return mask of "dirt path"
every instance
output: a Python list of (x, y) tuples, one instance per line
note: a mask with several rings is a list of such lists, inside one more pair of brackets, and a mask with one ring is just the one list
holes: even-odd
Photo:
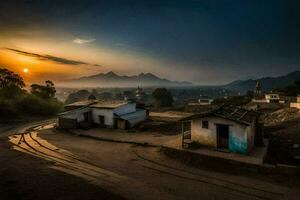
[(55, 162), (52, 168), (77, 176), (81, 177), (95, 184), (112, 192), (130, 199), (297, 199), (300, 191), (296, 188), (290, 188), (277, 184), (242, 176), (224, 174), (196, 169), (181, 164), (168, 159), (164, 157), (159, 153), (157, 148), (146, 148), (134, 146), (126, 144), (119, 144), (108, 142), (102, 142), (61, 133), (50, 130), (40, 131), (38, 136), (35, 132), (25, 135), (25, 140), (18, 146), (16, 142), (20, 139), (18, 135), (10, 139), (16, 146), (15, 148), (23, 147), (31, 152), (27, 153)]
[[(31, 181), (26, 181), (26, 184), (21, 184), (23, 193), (32, 195), (30, 199), (39, 199), (34, 197), (43, 195), (47, 198), (54, 194), (61, 194), (61, 199), (66, 199), (56, 188), (67, 187), (65, 190), (74, 192), (74, 200), (81, 196), (83, 199), (96, 199), (94, 194), (101, 194), (101, 199), (120, 199), (119, 195), (128, 199), (297, 199), (300, 196), (299, 187), (295, 187), (293, 184), (288, 185), (237, 174), (226, 174), (189, 167), (175, 160), (169, 159), (159, 152), (159, 148), (148, 148), (119, 143), (106, 142), (64, 134), (53, 129), (52, 125), (40, 124), (40, 125), (27, 131), (24, 128), (20, 129), (23, 133), (9, 136), (9, 143), (14, 150), (2, 149), (10, 154), (18, 155), (17, 166), (23, 167), (24, 171), (18, 171), (18, 175), (14, 176), (14, 173), (0, 181), (0, 184), (5, 186), (12, 178), (20, 188), (20, 183), (29, 178)], [(64, 181), (68, 180), (68, 183), (79, 183), (85, 187), (88, 193), (86, 198), (74, 191), (74, 185), (68, 185)], [(50, 186), (48, 189), (39, 187), (33, 184), (36, 178), (43, 180), (41, 185), (45, 185), (45, 183), (52, 185), (52, 190)], [(39, 172), (39, 168), (47, 172), (43, 173), (43, 179), (37, 173), (37, 177), (34, 176), (27, 177), (27, 174), (34, 174), (36, 171)], [(7, 157), (8, 163), (16, 164), (15, 156)], [(58, 180), (60, 177), (68, 177), (58, 183), (52, 179), (54, 175)], [(33, 161), (38, 163), (31, 166), (23, 166)], [(2, 175), (5, 171), (0, 166), (0, 172)], [(73, 197), (66, 192), (66, 196)], [(58, 179), (57, 174), (62, 174)], [(11, 191), (14, 184), (10, 185)], [(10, 169), (12, 164), (7, 166)], [(4, 140), (0, 144), (4, 145)], [(17, 176), (21, 176), (20, 181)], [(3, 156), (0, 159), (2, 163)], [(52, 192), (50, 195), (49, 190)]]
[(102, 199), (107, 200), (119, 200), (123, 198), (113, 194), (91, 183), (82, 178), (68, 174), (58, 170), (51, 168), (52, 163), (39, 158), (10, 149), (10, 146), (7, 142), (7, 140), (0, 139), (0, 188), (1, 200), (9, 200), (13, 199), (28, 200), (51, 200), (55, 199), (60, 200), (66, 199), (79, 200), (85, 199), (86, 200)]

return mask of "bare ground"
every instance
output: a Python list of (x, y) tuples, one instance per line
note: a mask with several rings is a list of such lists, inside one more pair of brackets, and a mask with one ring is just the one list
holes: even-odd
[[(160, 153), (158, 148), (150, 148), (138, 147), (133, 145), (99, 141), (59, 132), (53, 129), (35, 131), (25, 134), (25, 140), (18, 144), (18, 136), (10, 137), (13, 143), (9, 143), (3, 137), (0, 141), (0, 152), (5, 154), (0, 156), (0, 173), (1, 177), (0, 181), (1, 191), (5, 199), (120, 199), (119, 195), (128, 199), (248, 199), (298, 199), (300, 195), (299, 184), (295, 179), (287, 179), (268, 177), (261, 177), (257, 175), (249, 175), (236, 172), (218, 172), (207, 169), (195, 168), (186, 165), (176, 160), (170, 159)], [(17, 151), (10, 149), (14, 147)]]
[[(85, 174), (97, 176), (93, 183), (101, 188), (106, 188), (110, 191), (130, 199), (297, 199), (299, 196), (299, 186), (293, 180), (280, 179), (276, 181), (272, 178), (259, 178), (238, 173), (224, 173), (195, 168), (187, 166), (177, 160), (169, 159), (159, 152), (159, 148), (146, 148), (134, 146), (127, 144), (122, 144), (107, 142), (103, 142), (61, 133), (53, 130), (46, 130), (38, 135), (57, 147), (58, 151), (67, 150), (80, 159), (80, 162), (72, 159), (63, 158), (67, 163), (60, 164), (58, 170), (65, 169), (65, 164), (72, 163), (74, 168), (72, 171), (65, 170), (66, 173), (70, 173), (76, 176), (80, 176), (83, 169)], [(48, 158), (54, 162), (54, 167), (58, 158), (52, 157), (58, 153), (53, 154), (46, 150), (27, 136), (27, 139), (33, 147), (45, 153), (50, 154)], [(111, 177), (118, 177), (111, 187), (107, 188), (107, 184), (102, 180), (111, 180)], [(97, 175), (93, 172), (96, 170), (101, 173)], [(84, 178), (90, 181), (90, 176)], [(91, 163), (94, 167), (91, 170), (87, 170), (91, 168)], [(27, 144), (22, 144), (24, 148)], [(35, 154), (42, 155), (36, 152)], [(101, 175), (104, 172), (105, 176)]]
[(300, 165), (300, 114), (299, 110), (292, 108), (284, 108), (268, 114), (265, 119), (265, 127), (264, 129), (265, 135), (269, 140), (269, 144), (268, 153), (266, 161), (273, 164), (279, 164)]
[(33, 200), (41, 199), (45, 200), (56, 199), (60, 200), (65, 199), (80, 200), (85, 199), (89, 200), (94, 199), (122, 199), (122, 198), (96, 186), (96, 185), (90, 183), (81, 178), (67, 174), (49, 167), (53, 165), (52, 162), (28, 155), (11, 149), (11, 145), (7, 142), (7, 138), (0, 138), (0, 178), (0, 189), (1, 199), (5, 200), (12, 199)]

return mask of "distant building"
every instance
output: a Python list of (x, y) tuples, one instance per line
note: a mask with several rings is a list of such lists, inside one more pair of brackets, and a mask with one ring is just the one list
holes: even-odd
[(201, 97), (198, 99), (198, 103), (201, 105), (210, 105), (213, 101), (213, 99), (208, 97)]
[(280, 99), (280, 98), (279, 94), (273, 93), (269, 94), (266, 94), (265, 97), (267, 103), (279, 103)]
[(135, 97), (138, 102), (143, 102), (145, 97), (145, 93), (141, 87), (140, 89), (139, 85), (137, 89), (135, 92)]
[(126, 129), (131, 128), (143, 121), (147, 118), (148, 112), (144, 109), (136, 108), (136, 103), (133, 102), (121, 101), (87, 100), (89, 101), (82, 101), (67, 105), (65, 107), (67, 111), (63, 113), (59, 114), (58, 121), (58, 127), (63, 129), (82, 128), (88, 128), (93, 125), (96, 125), (102, 127), (115, 128)]
[(294, 102), (290, 103), (290, 107), (293, 108), (295, 108), (300, 109), (300, 95), (298, 95), (296, 102)]
[(256, 141), (260, 139), (262, 142), (262, 131), (258, 128), (263, 126), (258, 124), (258, 119), (259, 115), (257, 112), (244, 109), (239, 107), (233, 106), (224, 106), (217, 109), (207, 113), (201, 114), (196, 114), (188, 117), (181, 120), (184, 124), (188, 122), (190, 123), (190, 131), (185, 131), (184, 127), (182, 128), (183, 132), (183, 139), (182, 144), (185, 149), (187, 140), (187, 144), (194, 141), (199, 143), (204, 146), (215, 148), (223, 151), (227, 151), (234, 152), (242, 154), (248, 154), (253, 149), (254, 145), (260, 143)]
[(254, 98), (256, 99), (260, 99), (264, 98), (263, 92), (260, 82), (258, 81), (255, 88), (254, 93)]

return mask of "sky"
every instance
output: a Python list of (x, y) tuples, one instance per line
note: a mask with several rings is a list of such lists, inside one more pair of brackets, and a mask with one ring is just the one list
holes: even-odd
[[(217, 85), (227, 83), (233, 80), (269, 76), (278, 76), (300, 69), (300, 5), (300, 1), (294, 0), (178, 0), (138, 0), (134, 1), (120, 0), (72, 0), (2, 0), (0, 6), (0, 66), (8, 68), (22, 75), (27, 82), (39, 82), (49, 79), (55, 81), (61, 81), (94, 74), (111, 71), (123, 75), (131, 75), (148, 72), (153, 73), (161, 77), (181, 81), (189, 81), (203, 85)], [(25, 74), (24, 68), (28, 69)]]

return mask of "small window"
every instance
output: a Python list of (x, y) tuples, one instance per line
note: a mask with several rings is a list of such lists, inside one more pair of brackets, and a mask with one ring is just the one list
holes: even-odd
[(208, 129), (209, 125), (208, 121), (204, 120), (206, 121), (202, 121), (202, 128)]

